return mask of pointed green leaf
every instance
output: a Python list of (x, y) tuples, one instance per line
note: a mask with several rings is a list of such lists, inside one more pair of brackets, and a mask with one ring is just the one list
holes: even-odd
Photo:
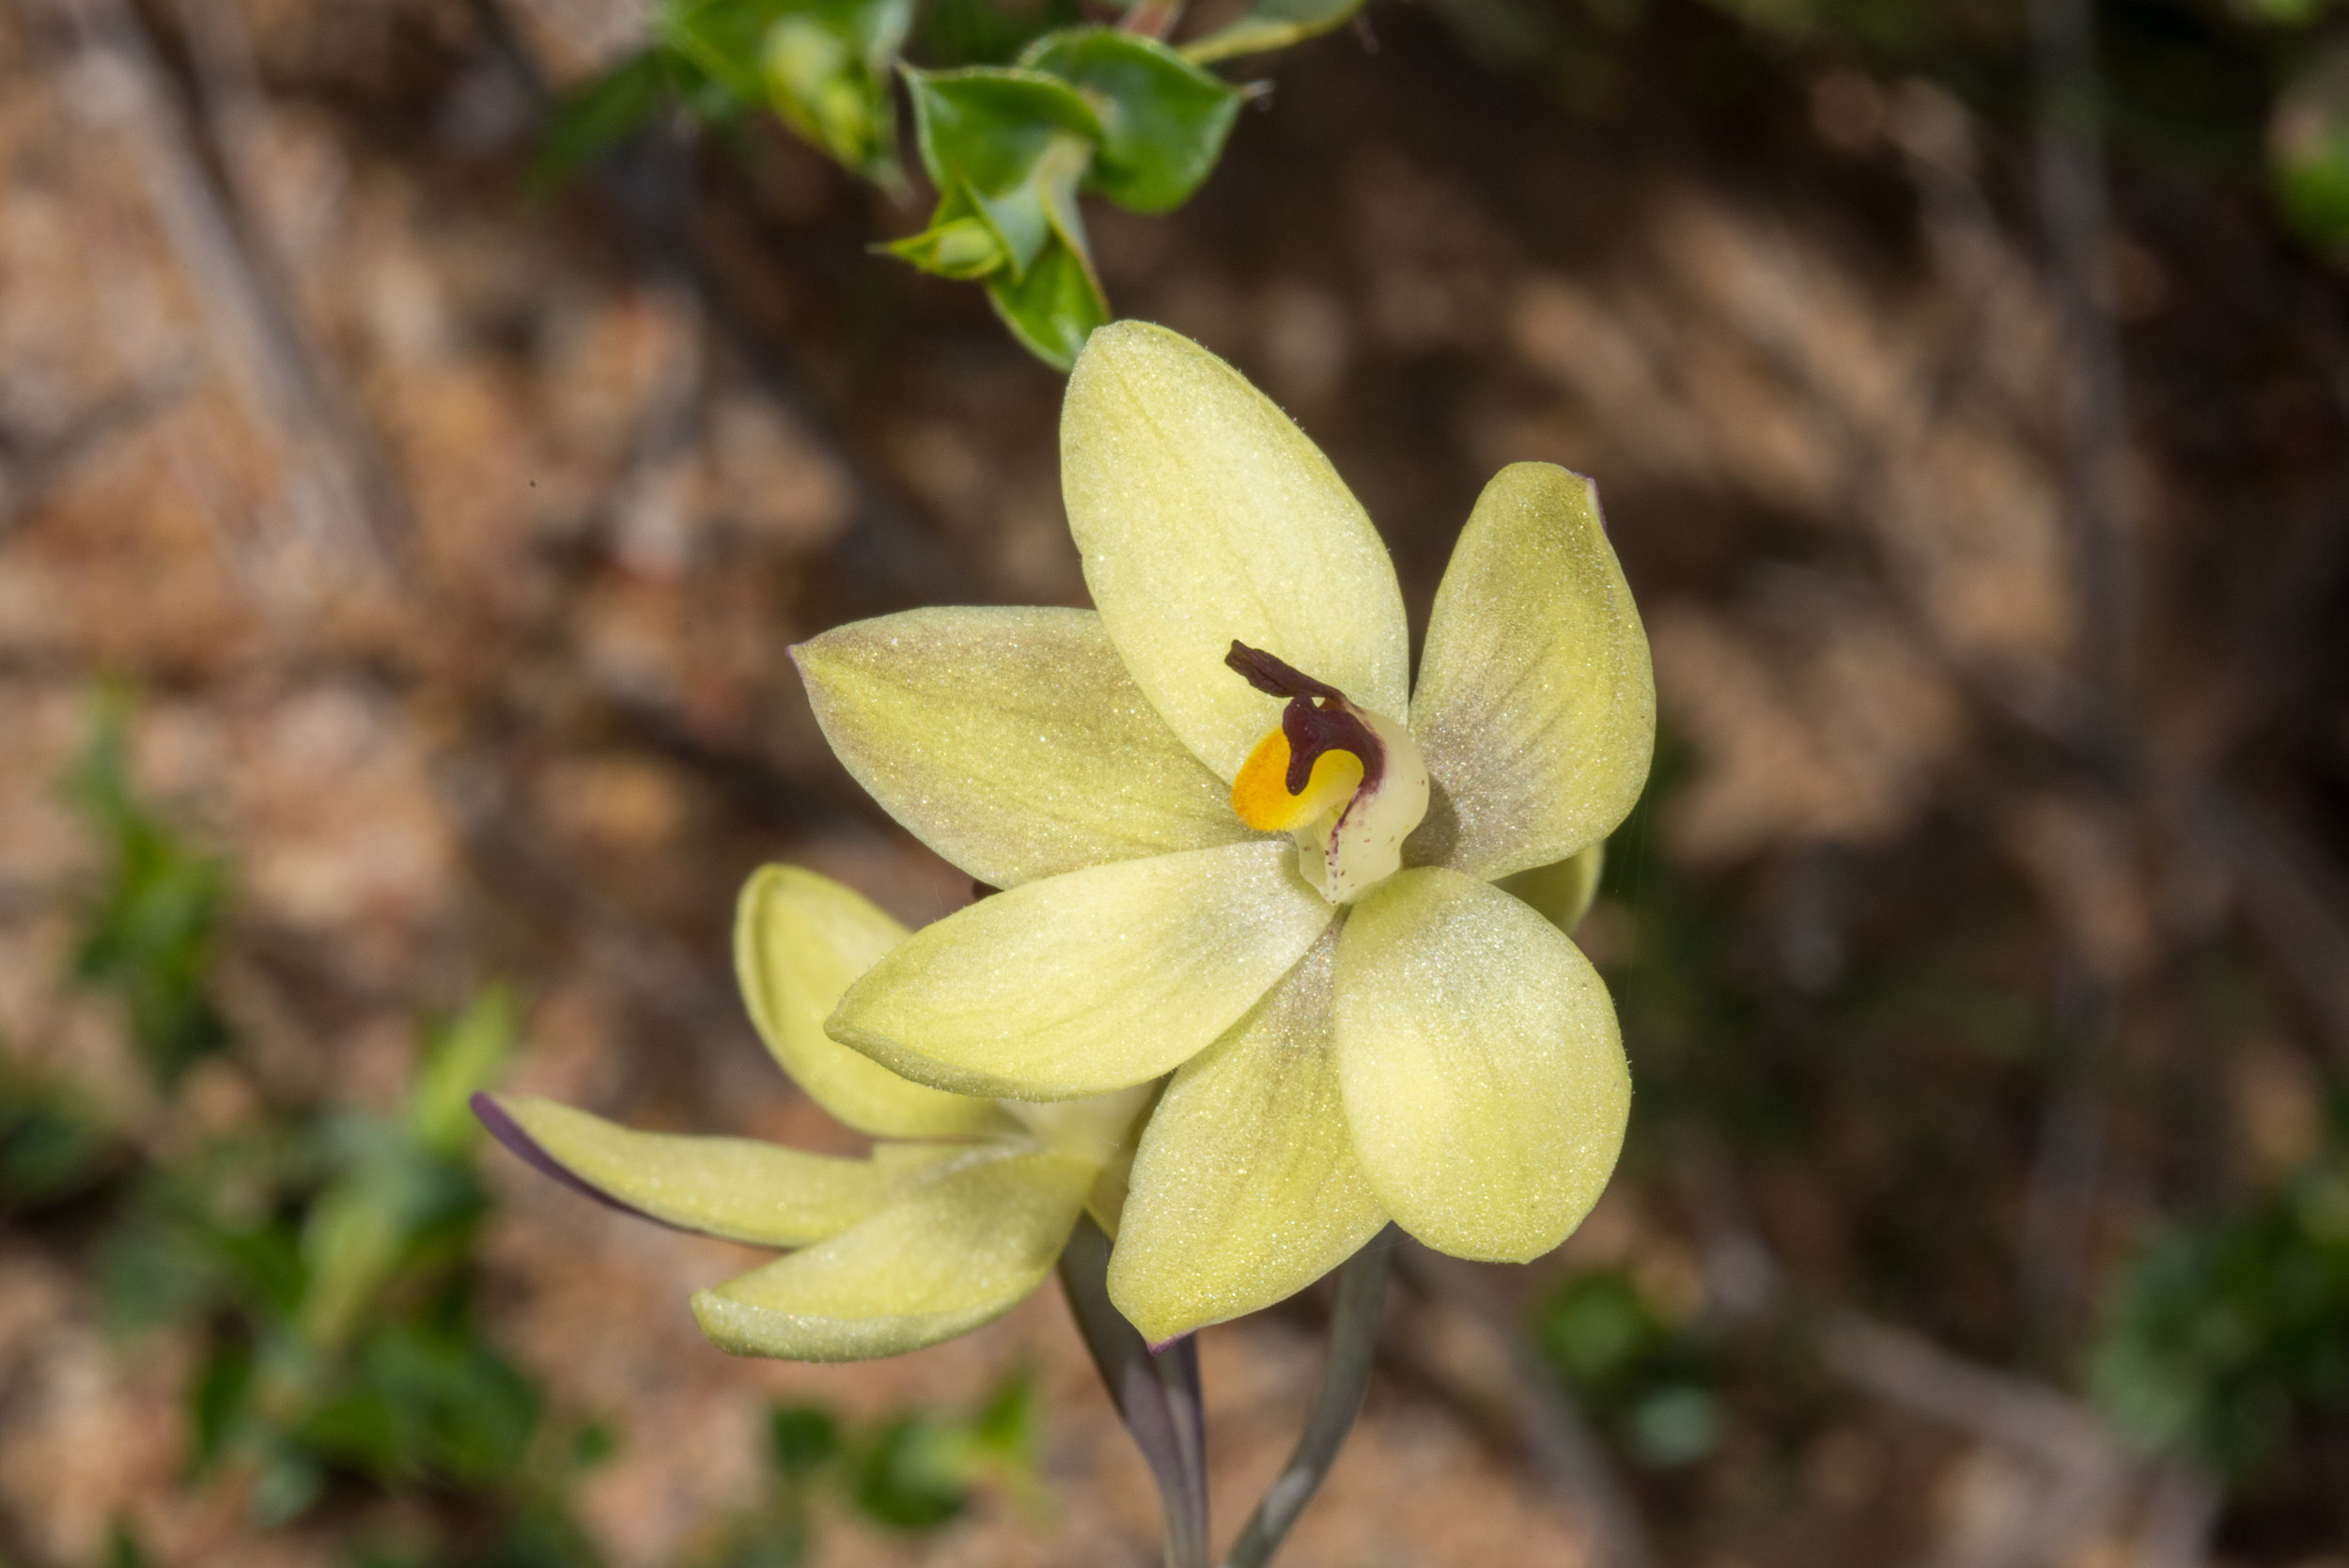
[(1068, 80), (1093, 99), (1104, 134), (1087, 183), (1118, 204), (1139, 212), (1164, 212), (1183, 204), (1214, 167), (1240, 106), (1243, 95), (1160, 42), (1104, 27), (1060, 31), (1041, 38), (1020, 57), (1022, 67)]
[(909, 67), (903, 70), (914, 105), (918, 145), (926, 172), (941, 193), (963, 183), (978, 195), (1001, 195), (1027, 183), (1053, 138), (1069, 135), (1097, 144), (1104, 135), (1098, 118), (1084, 98), (1065, 81), (1036, 72), (994, 67), (930, 73)]
[(1237, 56), (1282, 49), (1342, 26), (1361, 9), (1364, 0), (1260, 0), (1246, 16), (1220, 30), (1183, 46), (1180, 53), (1194, 64), (1204, 65)]
[(895, 111), (885, 60), (877, 67), (860, 46), (858, 7), (837, 19), (819, 13), (785, 17), (766, 33), (759, 57), (769, 101), (786, 125), (845, 166), (883, 186), (895, 186), (902, 179), (895, 155)]
[(1000, 272), (986, 280), (989, 298), (999, 317), (1025, 347), (1057, 370), (1068, 371), (1091, 334), (1109, 320), (1109, 308), (1087, 256), (1057, 236), (1022, 277), (1016, 280)]

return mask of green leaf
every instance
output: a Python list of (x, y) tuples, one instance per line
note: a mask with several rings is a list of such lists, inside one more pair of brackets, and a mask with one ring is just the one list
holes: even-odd
[(1038, 39), (1020, 58), (1021, 67), (1070, 81), (1094, 102), (1104, 134), (1087, 183), (1120, 205), (1138, 212), (1160, 213), (1180, 206), (1214, 168), (1244, 96), (1160, 42), (1103, 27), (1060, 31)]
[(759, 58), (769, 101), (780, 117), (799, 134), (855, 172), (883, 186), (895, 187), (902, 179), (895, 154), (895, 115), (889, 74), (912, 21), (912, 0), (821, 0), (774, 22), (765, 33)]
[(1181, 54), (1194, 64), (1203, 65), (1237, 56), (1282, 49), (1332, 30), (1347, 22), (1361, 9), (1364, 0), (1259, 0), (1248, 14), (1229, 25), (1182, 47)]
[(740, 104), (765, 102), (768, 94), (762, 58), (769, 29), (795, 8), (790, 0), (669, 0), (652, 18), (653, 30), (663, 45), (706, 73)]
[(1056, 139), (1073, 136), (1097, 145), (1105, 136), (1099, 119), (1084, 97), (1063, 80), (1036, 72), (997, 67), (932, 73), (908, 68), (903, 71), (912, 97), (920, 154), (930, 181), (943, 194), (963, 185), (983, 200), (1004, 196), (1028, 183)]
[(888, 1422), (872, 1438), (857, 1469), (852, 1497), (859, 1511), (876, 1523), (909, 1532), (934, 1529), (955, 1518), (968, 1506), (969, 1493), (963, 1483), (955, 1434), (940, 1422), (920, 1415), (906, 1415)]
[(1019, 280), (1001, 272), (985, 280), (991, 304), (1018, 339), (1039, 358), (1064, 372), (1070, 368), (1091, 332), (1109, 321), (1109, 308), (1086, 254), (1058, 238)]
[(219, 1458), (245, 1408), (247, 1394), (253, 1381), (254, 1358), (249, 1346), (233, 1343), (217, 1349), (206, 1359), (189, 1391), (192, 1451), (191, 1468), (200, 1475)]
[(661, 106), (668, 97), (667, 75), (660, 51), (646, 49), (556, 102), (539, 137), (529, 178), (531, 188), (542, 194), (567, 181), (640, 130)]
[(776, 1468), (788, 1477), (803, 1478), (831, 1462), (838, 1453), (842, 1445), (837, 1422), (828, 1410), (814, 1405), (776, 1405), (769, 1415), (770, 1452)]
[(70, 781), (69, 795), (101, 846), (107, 868), (98, 899), (84, 912), (83, 935), (73, 964), (77, 981), (113, 995), (127, 1012), (132, 1038), (148, 1068), (166, 1088), (194, 1061), (227, 1044), (227, 1025), (210, 998), (210, 971), (228, 891), (226, 862), (194, 850), (164, 819), (137, 796), (129, 775), (128, 745), (132, 700), (118, 690), (99, 695), (94, 737)]
[(992, 225), (975, 210), (955, 215), (956, 209), (968, 201), (958, 193), (941, 205), (928, 230), (881, 248), (923, 271), (943, 277), (966, 280), (980, 278), (1008, 265), (1011, 257)]
[(418, 1070), (409, 1092), (408, 1126), (420, 1146), (444, 1158), (459, 1159), (474, 1146), (481, 1130), (468, 1105), (474, 1091), (490, 1088), (519, 1044), (520, 1006), (510, 988), (493, 984), (479, 990), (457, 1017), (428, 1032)]

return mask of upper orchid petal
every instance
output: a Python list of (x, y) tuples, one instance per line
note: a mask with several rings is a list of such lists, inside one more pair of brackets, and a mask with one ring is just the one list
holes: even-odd
[(1338, 942), (1334, 1006), (1337, 1063), (1347, 1121), (1369, 1182), (1396, 1220), (1425, 1244), (1462, 1257), (1523, 1262), (1547, 1251), (1572, 1231), (1602, 1191), (1621, 1146), (1629, 1106), (1628, 1074), (1611, 1003), (1599, 977), (1570, 940), (1532, 908), (1497, 889), (1450, 870), (1428, 868), (1402, 872), (1358, 904)]
[(779, 1064), (819, 1104), (848, 1126), (877, 1137), (947, 1138), (1015, 1133), (1018, 1126), (989, 1100), (967, 1097), (909, 1081), (827, 1036), (823, 1022), (850, 984), (905, 939), (905, 928), (854, 892), (817, 873), (787, 865), (768, 865), (749, 878), (739, 900), (734, 946), (738, 976), (752, 1020)]
[(983, 900), (913, 935), (850, 987), (827, 1025), (832, 1034), (899, 1073), (959, 1092), (1022, 1099), (1069, 1098), (1126, 1087), (1165, 1073), (1216, 1039), (1309, 949), (1331, 919), (1331, 908), (1298, 877), (1287, 843), (1257, 842), (1113, 863), (1037, 881)]
[(476, 1109), (495, 1135), (525, 1158), (613, 1204), (670, 1225), (758, 1246), (793, 1249), (822, 1240), (858, 1224), (967, 1151), (949, 1145), (881, 1145), (868, 1160), (822, 1157), (754, 1140), (639, 1132), (558, 1103), (536, 1097), (484, 1094)]
[(794, 649), (818, 722), (841, 762), (887, 811), (940, 854), (981, 881), (1002, 888), (1097, 863), (1246, 840), (1252, 835), (1230, 811), (1223, 787), (1180, 742), (1130, 678), (1096, 613), (1067, 609), (962, 608), (914, 611), (843, 626)]
[(1655, 729), (1655, 688), (1644, 630), (1604, 528), (1591, 482), (1554, 465), (1518, 462), (1488, 482), (1463, 531), (1436, 597), (1409, 721), (1435, 787), (1435, 802), (1406, 854), (1414, 862), (1441, 864), (1486, 879), (1561, 860), (1610, 832), (1635, 803), (1648, 772)]
[(1346, 1260), (1388, 1219), (1354, 1156), (1331, 1050), (1331, 983), (1337, 935), (1333, 930), (1232, 1030), (1176, 1072), (1153, 1113), (1137, 1152), (1107, 1281), (1112, 1301), (1148, 1340), (1159, 1342), (1273, 1304), (1310, 1284)]
[(1095, 1165), (1058, 1154), (978, 1156), (921, 1186), (851, 1230), (692, 1296), (692, 1310), (708, 1339), (729, 1352), (810, 1361), (846, 1361), (901, 1354), (967, 1332), (1010, 1310), (1051, 1271), (1097, 1175)]
[(1124, 320), (1095, 331), (1070, 374), (1061, 428), (1064, 497), (1088, 585), (1111, 638), (1146, 697), (1196, 756), (1228, 782), (1279, 715), (1279, 705), (1234, 676), (1223, 661), (1236, 638), (1313, 674), (1363, 706), (1400, 721), (1408, 711), (1408, 642), (1399, 586), (1386, 551), (1364, 511), (1318, 449), (1282, 411), (1221, 360), (1178, 334), (1146, 323)]

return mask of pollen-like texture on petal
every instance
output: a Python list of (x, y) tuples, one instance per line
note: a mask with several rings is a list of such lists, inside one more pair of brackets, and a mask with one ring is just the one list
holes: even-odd
[(1000, 888), (1102, 862), (1245, 840), (1247, 832), (1226, 808), (1222, 784), (1184, 746), (1128, 676), (1097, 615), (1088, 611), (1043, 608), (921, 609), (849, 624), (794, 649), (817, 720), (843, 764), (887, 811), (942, 856), (981, 881)]
[(1360, 902), (1340, 935), (1334, 986), (1336, 1055), (1346, 1113), (1363, 1169), (1380, 1200), (1402, 1226), (1429, 1246), (1466, 1258), (1523, 1262), (1552, 1249), (1579, 1223), (1605, 1187), (1621, 1147), (1629, 1104), (1629, 1079), (1611, 1001), (1595, 971), (1565, 935), (1526, 905), (1486, 883), (1445, 869), (1402, 871)]
[(1310, 948), (1332, 917), (1329, 906), (1298, 877), (1289, 843), (1262, 841), (1100, 866), (1033, 883), (989, 897), (914, 934), (852, 986), (827, 1025), (832, 1035), (902, 1074), (965, 1094), (1025, 1099), (1067, 1098), (1126, 1087), (1166, 1073), (1217, 1038)]
[(1344, 1112), (1331, 1046), (1330, 989), (1336, 938), (1332, 930), (1239, 1024), (1176, 1072), (1153, 1112), (1135, 1159), (1108, 1278), (1112, 1301), (1148, 1340), (1159, 1342), (1271, 1305), (1308, 1286), (1345, 1260), (1385, 1223), (1387, 1217), (1356, 1160)]
[(966, 1151), (948, 1145), (886, 1145), (870, 1159), (832, 1158), (748, 1139), (659, 1134), (633, 1130), (556, 1102), (530, 1096), (495, 1095), (490, 1101), (537, 1152), (575, 1181), (617, 1204), (673, 1226), (759, 1246), (791, 1248), (820, 1241), (860, 1222)]
[(1260, 740), (1235, 780), (1229, 796), (1232, 810), (1248, 828), (1270, 831), (1291, 831), (1343, 805), (1361, 784), (1365, 771), (1361, 758), (1350, 752), (1328, 750), (1314, 761), (1303, 792), (1291, 795), (1288, 785), (1293, 752), (1286, 734), (1278, 728)]
[(1604, 529), (1591, 481), (1551, 464), (1521, 463), (1505, 468), (1487, 484), (1463, 531), (1435, 600), (1409, 719), (1439, 802), (1406, 852), (1412, 862), (1442, 864), (1487, 879), (1561, 860), (1610, 832), (1636, 801), (1648, 772), (1656, 723), (1653, 676), (1645, 632)]
[(955, 1094), (908, 1080), (826, 1035), (823, 1022), (853, 981), (905, 939), (906, 929), (850, 889), (809, 870), (771, 864), (753, 874), (739, 898), (735, 938), (736, 972), (753, 1022), (776, 1061), (818, 1104), (849, 1126), (879, 1138), (979, 1137), (1017, 1129), (990, 1100)]
[(820, 1244), (694, 1295), (692, 1307), (707, 1336), (721, 1348), (736, 1354), (814, 1361), (846, 1361), (902, 1354), (967, 1332), (1010, 1310), (1050, 1272), (1084, 1203), (1097, 1169), (1087, 1162), (1050, 1154), (1015, 1154), (974, 1160), (924, 1185), (866, 1220)]
[(1060, 430), (1064, 495), (1088, 585), (1109, 632), (1137, 683), (1185, 744), (1222, 779), (1231, 780), (1280, 711), (1279, 703), (1235, 677), (1223, 663), (1233, 640), (1271, 651), (1368, 708), (1400, 717), (1408, 710), (1408, 643), (1399, 586), (1385, 549), (1362, 508), (1315, 444), (1273, 404), (1221, 360), (1174, 333), (1144, 323), (1123, 320), (1094, 332), (1071, 373)]

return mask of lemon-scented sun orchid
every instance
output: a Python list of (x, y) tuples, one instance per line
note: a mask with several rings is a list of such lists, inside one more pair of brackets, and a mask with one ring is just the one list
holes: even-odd
[(902, 1077), (962, 1095), (1042, 1100), (1097, 1095), (1172, 1076), (1141, 1138), (1108, 1279), (1117, 1307), (1154, 1341), (1270, 1304), (1320, 1277), (1392, 1219), (1430, 1246), (1469, 1258), (1527, 1260), (1563, 1240), (1596, 1199), (1620, 1150), (1630, 1088), (1611, 1004), (1595, 972), (1559, 927), (1493, 881), (1582, 857), (1623, 818), (1644, 782), (1653, 737), (1654, 692), (1644, 635), (1586, 480), (1543, 463), (1503, 469), (1476, 503), (1436, 598), (1415, 691), (1399, 584), (1371, 521), (1318, 450), (1237, 372), (1174, 333), (1130, 321), (1095, 332), (1070, 377), (1061, 433), (1065, 499), (1096, 610), (923, 610), (842, 627), (795, 649), (820, 724), (846, 766), (900, 822), (975, 878), (1006, 890), (910, 937), (847, 989), (827, 1032)]
[(838, 1120), (879, 1140), (867, 1159), (828, 1157), (753, 1140), (637, 1132), (544, 1098), (476, 1094), (474, 1108), (492, 1133), (530, 1163), (587, 1195), (673, 1226), (759, 1246), (800, 1250), (694, 1296), (694, 1314), (713, 1343), (734, 1353), (827, 1362), (894, 1355), (966, 1332), (1007, 1312), (1051, 1272), (1073, 1228), (1088, 1206), (1113, 1230), (1135, 1125), (1152, 1092), (1147, 1084), (1070, 1103), (1003, 1106), (909, 1082), (825, 1037), (821, 1024), (850, 981), (906, 938), (905, 928), (852, 892), (808, 870), (770, 865), (747, 883), (737, 912), (737, 969), (753, 1019), (779, 1064)]

